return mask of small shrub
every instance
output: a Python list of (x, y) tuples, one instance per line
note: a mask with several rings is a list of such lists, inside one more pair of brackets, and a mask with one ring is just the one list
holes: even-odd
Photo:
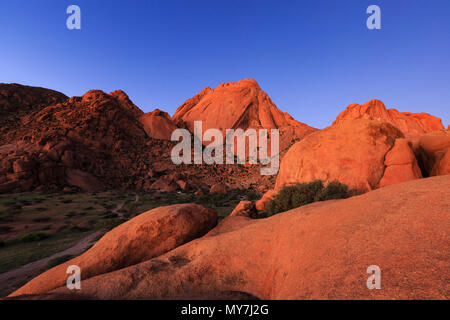
[(33, 200), (32, 198), (32, 203), (36, 204), (41, 203), (46, 199), (42, 198), (34, 198)]
[(28, 200), (20, 200), (20, 204), (23, 206), (27, 206), (32, 204), (32, 202)]
[(125, 222), (125, 220), (116, 218), (110, 218), (108, 219), (103, 219), (97, 222), (96, 224), (96, 228), (100, 229), (104, 229), (109, 230), (119, 225), (124, 222)]
[(12, 217), (8, 216), (0, 216), (0, 223), (12, 222), (15, 220)]
[(117, 213), (107, 212), (106, 213), (101, 215), (102, 219), (106, 219), (117, 218), (118, 216), (118, 214)]
[(70, 230), (76, 232), (85, 232), (90, 230), (90, 229), (84, 226), (81, 226), (75, 225), (71, 227)]
[(57, 257), (53, 259), (52, 259), (47, 263), (46, 267), (50, 269), (65, 262), (66, 262), (74, 257), (73, 255), (62, 255), (64, 256)]
[(256, 200), (260, 198), (260, 195), (254, 191), (250, 189), (246, 191), (246, 198), (248, 201), (252, 201)]
[(13, 228), (9, 226), (0, 226), (0, 233), (6, 233), (10, 232)]
[(3, 205), (8, 206), (12, 206), (16, 205), (17, 201), (13, 199), (9, 199), (11, 200), (7, 200), (3, 202)]
[(13, 204), (15, 205), (8, 206), (7, 210), (6, 208), (6, 213), (11, 215), (20, 213), (22, 210), (22, 206), (17, 204)]
[(29, 233), (21, 235), (18, 239), (21, 242), (31, 242), (40, 241), (45, 239), (48, 238), (48, 235), (44, 233), (40, 232), (36, 232), (32, 233)]
[(116, 205), (107, 203), (103, 203), (101, 204), (105, 209), (109, 210), (113, 209), (117, 206)]
[(348, 198), (350, 195), (349, 190), (347, 186), (337, 181), (331, 182), (325, 187), (320, 180), (317, 180), (312, 182), (299, 184), (292, 186), (287, 186), (282, 189), (275, 198), (269, 204), (267, 213), (269, 216), (286, 211), (318, 201), (323, 201), (327, 200)]
[(50, 221), (52, 219), (49, 217), (39, 217), (35, 218), (31, 221), (41, 223)]

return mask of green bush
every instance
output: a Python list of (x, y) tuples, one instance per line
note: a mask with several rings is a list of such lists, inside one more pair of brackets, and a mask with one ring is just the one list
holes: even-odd
[(248, 189), (246, 192), (246, 199), (249, 201), (253, 201), (258, 200), (261, 196), (256, 192), (251, 189)]
[(96, 228), (110, 230), (117, 226), (126, 221), (127, 220), (116, 218), (111, 218), (107, 219), (104, 219), (97, 221), (96, 226)]
[(316, 181), (289, 186), (284, 187), (278, 194), (269, 204), (267, 213), (269, 216), (296, 208), (302, 206), (318, 201), (323, 201), (327, 200), (348, 198), (350, 195), (349, 190), (347, 186), (337, 181), (330, 182), (325, 188), (321, 180), (316, 180)]
[(29, 233), (21, 235), (18, 239), (21, 242), (29, 242), (40, 241), (45, 239), (48, 238), (48, 235), (44, 233), (40, 232), (36, 232), (32, 233)]
[(316, 195), (315, 201), (323, 201), (335, 199), (342, 199), (347, 198), (350, 196), (350, 192), (348, 186), (337, 181), (332, 181), (334, 182), (331, 182), (323, 189)]

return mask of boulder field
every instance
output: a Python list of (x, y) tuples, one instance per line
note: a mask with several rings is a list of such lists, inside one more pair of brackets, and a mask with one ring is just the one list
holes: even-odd
[(108, 94), (99, 90), (90, 90), (80, 97), (67, 98), (64, 94), (48, 89), (24, 86), (16, 84), (0, 84), (0, 193), (10, 193), (53, 189), (62, 190), (67, 187), (74, 190), (95, 191), (105, 189), (135, 189), (149, 191), (189, 191), (207, 190), (216, 183), (226, 183), (234, 188), (254, 185), (265, 190), (272, 187), (274, 183), (274, 177), (262, 177), (259, 173), (259, 165), (246, 168), (239, 165), (174, 165), (171, 160), (171, 150), (176, 143), (169, 141), (173, 130), (186, 127), (183, 121), (173, 121), (168, 114), (157, 109), (146, 114), (137, 107), (123, 91), (118, 90)]
[[(50, 299), (58, 297), (104, 299), (152, 299), (189, 297), (206, 298), (229, 292), (237, 292), (262, 299), (449, 299), (450, 290), (449, 278), (450, 272), (450, 176), (438, 176), (389, 186), (347, 199), (318, 202), (264, 219), (255, 220), (238, 215), (228, 217), (206, 235), (159, 256), (125, 268), (93, 277), (82, 276), (82, 289), (72, 293), (64, 286), (41, 296), (16, 298)], [(381, 289), (369, 290), (367, 286), (367, 267), (377, 265), (381, 271)], [(115, 239), (126, 238), (128, 229), (117, 227)], [(35, 281), (34, 293), (44, 293), (50, 288), (40, 289)], [(121, 251), (130, 259), (135, 251)]]

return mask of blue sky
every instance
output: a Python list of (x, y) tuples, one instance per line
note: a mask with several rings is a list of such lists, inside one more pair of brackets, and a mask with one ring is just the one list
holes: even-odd
[[(394, 107), (401, 111), (427, 112), (442, 118), (446, 127), (450, 122), (450, 0), (338, 0), (295, 0), (291, 1), (235, 0), (220, 1), (186, 0), (132, 1), (66, 0), (17, 0), (0, 2), (0, 82), (25, 84), (46, 87), (60, 91), (70, 96), (81, 95), (89, 89), (99, 89), (109, 92), (119, 88), (126, 91), (134, 102), (146, 112), (158, 107), (173, 114), (177, 107), (207, 86), (215, 87), (221, 83), (254, 77), (280, 109), (288, 112), (298, 120), (319, 128), (327, 127), (347, 105), (354, 102), (363, 103), (374, 98), (380, 99), (389, 107)], [(71, 31), (66, 28), (66, 8), (72, 4), (80, 5), (82, 15), (82, 29)], [(372, 4), (380, 5), (382, 18), (382, 30), (368, 30), (366, 26), (366, 8)]]

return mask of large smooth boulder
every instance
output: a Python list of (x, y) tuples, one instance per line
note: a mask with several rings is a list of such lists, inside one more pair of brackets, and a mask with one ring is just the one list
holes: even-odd
[[(151, 299), (185, 297), (207, 298), (222, 292), (242, 292), (261, 299), (449, 299), (450, 255), (450, 176), (439, 176), (390, 186), (348, 199), (319, 202), (276, 215), (266, 219), (254, 220), (239, 216), (225, 219), (207, 235), (158, 257), (145, 262), (83, 281), (82, 289), (73, 294), (103, 299)], [(381, 269), (381, 289), (369, 290), (367, 286), (369, 275), (366, 270), (374, 264)], [(71, 293), (65, 286), (52, 292), (56, 294)]]
[(363, 119), (344, 121), (310, 135), (293, 145), (282, 159), (279, 173), (277, 177), (275, 189), (279, 190), (284, 186), (298, 183), (309, 182), (319, 179), (325, 182), (330, 182), (336, 180), (347, 185), (351, 188), (366, 191), (375, 189), (380, 186), (380, 181), (383, 176), (385, 168), (384, 160), (386, 155), (393, 147), (396, 139), (404, 137), (402, 132), (389, 123)]
[(101, 274), (109, 272), (142, 262), (165, 253), (181, 245), (205, 234), (217, 224), (217, 212), (196, 204), (183, 204), (164, 207), (160, 207), (144, 213), (119, 226), (107, 233), (90, 249), (82, 255), (51, 269), (32, 280), (10, 295), (15, 296), (27, 294), (42, 294), (65, 284), (67, 277), (66, 271), (68, 266), (75, 265), (80, 266), (82, 279), (86, 279)]

